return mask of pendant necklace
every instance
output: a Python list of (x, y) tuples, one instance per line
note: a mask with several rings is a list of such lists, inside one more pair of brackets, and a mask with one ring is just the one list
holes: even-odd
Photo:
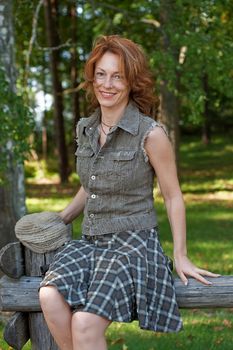
[(109, 125), (104, 122), (101, 120), (101, 124), (103, 124), (103, 125), (108, 127), (111, 128), (115, 126), (115, 124), (113, 125)]
[[(100, 124), (101, 129), (106, 136), (107, 136), (108, 133), (106, 133), (103, 127), (102, 122)], [(104, 125), (105, 125), (105, 124), (104, 123)]]
[(103, 125), (109, 128), (109, 131), (111, 131), (111, 127), (112, 128), (116, 125), (109, 125), (104, 122), (101, 120), (100, 125), (101, 129), (106, 136), (108, 133), (106, 133), (103, 127)]

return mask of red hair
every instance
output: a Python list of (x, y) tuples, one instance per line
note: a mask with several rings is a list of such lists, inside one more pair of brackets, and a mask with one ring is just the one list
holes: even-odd
[(96, 62), (107, 52), (114, 53), (120, 57), (120, 63), (126, 79), (130, 88), (130, 99), (132, 100), (142, 113), (153, 117), (157, 111), (159, 103), (158, 97), (154, 93), (154, 83), (151, 72), (148, 66), (147, 60), (141, 47), (132, 41), (117, 35), (111, 35), (109, 36), (102, 36), (97, 39), (94, 44), (93, 49), (85, 65), (84, 72), (84, 76), (85, 80), (82, 86), (87, 92), (87, 96), (91, 103), (91, 108), (96, 108), (99, 104), (95, 96), (93, 88), (94, 75)]

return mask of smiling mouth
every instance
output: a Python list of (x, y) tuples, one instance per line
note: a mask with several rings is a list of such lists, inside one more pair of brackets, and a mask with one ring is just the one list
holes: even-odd
[(112, 97), (116, 95), (116, 93), (107, 92), (103, 91), (100, 91), (101, 95), (104, 97)]

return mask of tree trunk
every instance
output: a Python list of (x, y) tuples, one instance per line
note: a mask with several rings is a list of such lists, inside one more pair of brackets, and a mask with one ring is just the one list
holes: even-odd
[(175, 96), (173, 92), (168, 89), (166, 81), (164, 81), (161, 85), (160, 87), (161, 95), (160, 118), (167, 128), (173, 147), (175, 154), (177, 167), (179, 164), (179, 149), (180, 139), (179, 116), (179, 102), (177, 96)]
[(204, 144), (209, 144), (211, 140), (211, 128), (210, 115), (209, 100), (208, 96), (209, 92), (208, 81), (208, 77), (206, 73), (205, 76), (203, 78), (203, 86), (205, 94), (206, 99), (205, 97), (204, 113), (203, 115), (204, 119), (202, 129), (202, 140)]
[[(74, 140), (73, 144), (74, 152), (75, 153), (77, 145), (75, 140), (76, 138), (76, 126), (80, 118), (80, 95), (78, 89), (77, 91), (78, 83), (78, 65), (77, 42), (77, 14), (76, 16), (77, 5), (75, 4), (70, 4), (69, 7), (69, 11), (71, 18), (71, 32), (72, 38), (71, 59), (71, 73), (70, 71), (71, 79), (71, 85), (73, 90), (74, 90), (72, 94), (72, 101), (73, 123), (73, 132)], [(75, 157), (72, 158), (75, 160)]]
[[(77, 22), (76, 7), (75, 3), (70, 5), (71, 27), (72, 42), (71, 57), (71, 77), (72, 89), (76, 89), (78, 85), (78, 66), (77, 43)], [(79, 95), (79, 90), (78, 92), (77, 90), (73, 92), (72, 97), (72, 105), (73, 111), (74, 125), (76, 128), (76, 125), (80, 118), (80, 114)]]
[[(179, 164), (179, 148), (180, 138), (179, 115), (179, 100), (178, 98), (168, 85), (168, 81), (164, 78), (160, 86), (161, 96), (160, 117), (161, 121), (165, 124), (168, 130), (173, 146), (175, 152), (177, 167)], [(174, 8), (175, 4), (170, 0), (164, 0), (161, 4), (160, 20), (163, 27), (163, 36), (161, 40), (161, 48), (165, 54), (172, 55), (174, 62), (178, 62), (178, 55), (175, 49), (171, 45), (169, 36), (166, 32), (166, 27), (169, 23), (170, 17), (174, 15)], [(179, 80), (179, 76), (176, 71), (176, 80), (173, 84), (177, 91), (178, 90)]]
[[(0, 248), (10, 242), (16, 241), (14, 230), (14, 227), (17, 220), (24, 215), (26, 211), (25, 200), (24, 173), (22, 164), (16, 163), (13, 162), (14, 158), (12, 151), (12, 143), (10, 139), (7, 145), (8, 153), (8, 167), (6, 171), (6, 176), (7, 182), (4, 186), (0, 186)], [(15, 92), (15, 75), (14, 52), (13, 16), (12, 9), (12, 1), (8, 0), (0, 0), (0, 53), (1, 67), (5, 70), (7, 79), (10, 83), (10, 88)]]
[[(51, 65), (52, 84), (53, 88), (54, 108), (54, 114), (56, 129), (56, 137), (58, 152), (59, 167), (59, 171), (60, 179), (62, 183), (67, 181), (69, 173), (68, 166), (68, 162), (67, 149), (65, 139), (65, 132), (63, 112), (63, 108), (62, 87), (61, 82), (59, 76), (59, 72), (58, 68), (59, 64), (59, 49), (51, 49), (50, 57)], [(45, 12), (46, 31), (47, 37), (48, 45), (53, 48), (59, 46), (60, 42), (58, 35), (57, 28), (57, 11), (56, 0), (44, 0)]]

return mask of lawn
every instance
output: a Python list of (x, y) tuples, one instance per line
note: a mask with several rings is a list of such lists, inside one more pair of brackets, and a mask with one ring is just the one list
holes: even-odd
[[(181, 158), (180, 179), (186, 205), (187, 215), (187, 231), (189, 256), (196, 264), (221, 274), (233, 274), (233, 242), (232, 238), (233, 216), (233, 196), (232, 192), (233, 186), (233, 146), (230, 139), (224, 139), (219, 137), (214, 139), (211, 145), (206, 146), (194, 139), (186, 139), (181, 148), (180, 160)], [(162, 334), (139, 330), (136, 322), (129, 324), (112, 324), (107, 333), (109, 350), (174, 350), (178, 349), (201, 350), (210, 350), (215, 349), (228, 350), (232, 349), (233, 309), (221, 310), (181, 310), (185, 328), (180, 334)], [(77, 180), (65, 187), (52, 182), (46, 184), (42, 181), (36, 181), (31, 179), (27, 181), (27, 205), (30, 212), (49, 210), (59, 211), (67, 204), (79, 187)], [(160, 238), (166, 254), (172, 256), (172, 241), (168, 222), (161, 197), (155, 189), (155, 206), (159, 216)], [(74, 237), (79, 237), (81, 230), (81, 217), (73, 224)], [(0, 339), (0, 349), (9, 349), (5, 342)], [(24, 347), (24, 350), (30, 350), (30, 345)]]

